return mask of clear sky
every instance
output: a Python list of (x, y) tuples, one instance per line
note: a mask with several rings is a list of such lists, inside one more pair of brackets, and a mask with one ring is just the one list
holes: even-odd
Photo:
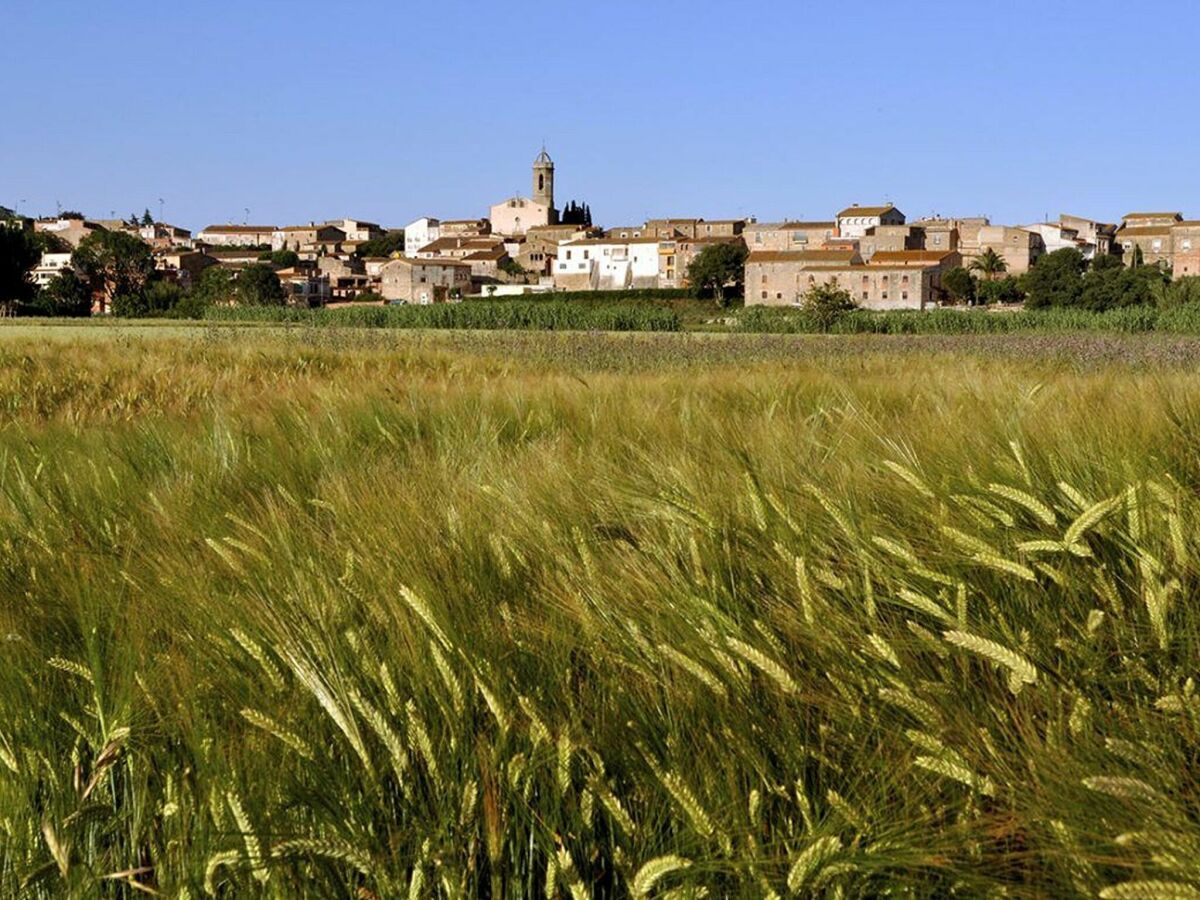
[(1177, 209), (1200, 219), (1200, 1), (1160, 0), (1152, 5), (1104, 0), (769, 2), (642, 0), (635, 2), (327, 2), (214, 2), (8, 0), (0, 5), (0, 203), (30, 214), (54, 213), (56, 202), (100, 218), (164, 206), (166, 220), (192, 228), (232, 220), (283, 225), (350, 215), (396, 226), (419, 216), (485, 216), (489, 204), (530, 188), (529, 166), (544, 140), (557, 165), (557, 200), (586, 199), (598, 224), (628, 224), (652, 216), (828, 218), (844, 205), (892, 200), (907, 214), (990, 215), (995, 222), (1022, 224), (1065, 211), (1111, 221), (1134, 209)]

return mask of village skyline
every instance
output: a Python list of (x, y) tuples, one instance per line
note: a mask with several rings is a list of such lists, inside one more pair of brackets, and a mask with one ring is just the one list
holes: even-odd
[[(989, 9), (930, 2), (899, 9), (881, 2), (860, 3), (854, 16), (813, 4), (766, 5), (747, 16), (715, 4), (624, 4), (561, 10), (520, 3), (501, 10), (458, 4), (403, 10), (368, 2), (337, 28), (323, 26), (328, 14), (313, 3), (168, 9), (138, 2), (107, 10), (74, 3), (26, 5), (5, 13), (11, 70), (39, 73), (0, 95), (0, 114), (20, 128), (0, 149), (0, 201), (31, 217), (75, 208), (97, 219), (143, 211), (194, 230), (219, 222), (304, 222), (349, 215), (395, 227), (420, 216), (465, 217), (484, 214), (479, 200), (524, 191), (523, 166), (541, 142), (565, 162), (559, 192), (588, 200), (597, 219), (616, 224), (680, 215), (768, 220), (824, 217), (853, 197), (899, 204), (913, 216), (944, 215), (1029, 223), (1069, 212), (1115, 222), (1130, 209), (1200, 208), (1200, 184), (1187, 177), (1200, 129), (1190, 110), (1190, 37), (1200, 23), (1200, 9), (1183, 2), (1160, 3), (1154, 17), (1129, 16), (1121, 4), (1100, 0), (1082, 17), (1073, 5), (1020, 2), (1002, 16)], [(46, 67), (41, 54), (53, 33), (58, 63)]]

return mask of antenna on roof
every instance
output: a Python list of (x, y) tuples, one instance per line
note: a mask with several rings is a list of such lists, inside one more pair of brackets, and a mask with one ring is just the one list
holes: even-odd
[(244, 208), (245, 217), (243, 223), (243, 225), (248, 224), (248, 220), (250, 212), (250, 208)]

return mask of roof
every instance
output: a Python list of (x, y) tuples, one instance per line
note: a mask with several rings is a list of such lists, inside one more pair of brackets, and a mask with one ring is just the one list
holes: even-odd
[(485, 218), (473, 218), (471, 219), (448, 219), (440, 220), (441, 225), (483, 225), (488, 220)]
[(296, 225), (290, 226), (286, 226), (277, 230), (284, 232), (316, 231), (328, 228), (334, 230), (343, 231), (335, 225), (327, 223), (322, 224)]
[(553, 165), (553, 161), (548, 154), (544, 145), (534, 161), (534, 165)]
[(438, 257), (426, 259), (418, 259), (400, 256), (390, 259), (387, 264), (396, 263), (400, 263), (412, 266), (431, 266), (454, 267), (470, 268), (470, 263), (461, 260), (442, 257)]
[(932, 264), (940, 262), (950, 255), (953, 251), (904, 250), (900, 251), (876, 251), (869, 261), (870, 265), (902, 264)]
[(202, 232), (215, 233), (253, 233), (272, 232), (278, 229), (273, 225), (244, 225), (227, 224), (223, 225), (211, 225), (204, 228)]
[(1182, 220), (1181, 212), (1175, 211), (1173, 212), (1133, 212), (1126, 214), (1123, 218), (1126, 220), (1144, 218), (1173, 218), (1178, 220)]
[(1124, 236), (1128, 235), (1137, 236), (1165, 236), (1171, 234), (1171, 226), (1131, 226), (1119, 228), (1118, 236)]
[(853, 216), (880, 216), (888, 212), (896, 209), (892, 203), (880, 206), (852, 206), (845, 209), (838, 213), (838, 218)]
[(505, 256), (506, 252), (503, 247), (498, 247), (482, 250), (475, 251), (464, 257), (465, 260), (472, 261), (483, 261), (498, 260)]
[(800, 264), (819, 263), (833, 263), (849, 265), (859, 256), (855, 251), (828, 250), (802, 251), (752, 251), (747, 258), (747, 263), (780, 263), (787, 262)]

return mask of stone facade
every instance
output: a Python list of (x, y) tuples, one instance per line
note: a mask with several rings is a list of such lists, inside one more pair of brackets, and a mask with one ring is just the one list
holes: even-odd
[(785, 221), (781, 222), (747, 222), (741, 235), (750, 251), (767, 250), (787, 251), (796, 250), (820, 250), (828, 240), (837, 236), (837, 223), (833, 221), (804, 222), (800, 221)]
[(381, 278), (380, 291), (386, 300), (398, 300), (421, 305), (450, 300), (467, 293), (471, 283), (471, 264), (461, 260), (437, 259), (413, 259), (403, 257), (390, 260), (381, 267)]
[(746, 224), (744, 220), (707, 220), (700, 218), (691, 219), (685, 218), (649, 219), (642, 228), (639, 237), (655, 237), (664, 239), (685, 238), (693, 239), (703, 237), (733, 237), (741, 234)]
[(1182, 215), (1177, 212), (1144, 212), (1125, 215), (1116, 234), (1116, 240), (1122, 251), (1123, 259), (1127, 265), (1133, 264), (1140, 248), (1143, 263), (1169, 267), (1173, 265), (1174, 248), (1173, 231), (1175, 226), (1183, 222)]
[(493, 232), (502, 235), (513, 236), (526, 234), (531, 227), (555, 224), (558, 213), (551, 207), (533, 200), (519, 196), (515, 196), (490, 207), (490, 219)]
[(977, 245), (970, 252), (959, 246), (967, 265), (990, 248), (1005, 261), (1007, 275), (1017, 275), (1025, 273), (1047, 250), (1040, 235), (1022, 228), (1008, 226), (986, 225), (980, 227), (977, 232)]
[(917, 226), (909, 225), (882, 225), (870, 227), (867, 234), (858, 239), (860, 252), (865, 260), (869, 260), (877, 251), (899, 251), (924, 249), (924, 231)]
[(346, 234), (338, 227), (331, 225), (319, 225), (315, 223), (299, 226), (288, 226), (274, 231), (270, 240), (272, 251), (291, 250), (298, 253), (302, 251), (312, 252), (316, 248), (336, 245), (346, 240)]
[(60, 218), (55, 220), (38, 220), (33, 223), (34, 231), (38, 233), (50, 233), (64, 241), (73, 248), (77, 248), (84, 238), (96, 232), (105, 230), (101, 224), (87, 220), (70, 218)]
[(858, 253), (844, 250), (817, 250), (813, 251), (753, 251), (748, 258), (745, 279), (747, 305), (800, 305), (809, 290), (820, 284), (830, 284), (847, 292), (858, 306), (870, 309), (922, 309), (940, 302), (942, 297), (941, 278), (945, 270), (962, 263), (958, 252), (909, 250), (876, 252), (868, 263)]
[(231, 247), (272, 245), (273, 235), (279, 230), (274, 225), (241, 225), (227, 224), (225, 225), (209, 225), (196, 236), (196, 241), (213, 246)]

